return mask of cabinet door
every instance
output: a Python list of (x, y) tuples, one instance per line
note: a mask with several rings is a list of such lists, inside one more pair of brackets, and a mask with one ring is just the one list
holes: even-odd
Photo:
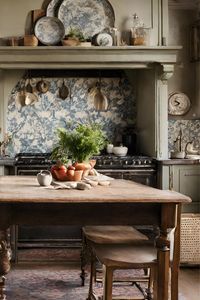
[(190, 166), (192, 165), (188, 166), (173, 166), (173, 189), (176, 191), (191, 197), (192, 199), (192, 203), (187, 205), (183, 205), (183, 212), (192, 212), (199, 213), (200, 211), (200, 165)]
[(4, 166), (0, 166), (0, 176), (4, 175)]

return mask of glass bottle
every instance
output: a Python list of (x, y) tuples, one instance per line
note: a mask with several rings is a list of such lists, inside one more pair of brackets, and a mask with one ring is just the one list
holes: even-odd
[(146, 45), (146, 34), (147, 36), (146, 30), (143, 23), (140, 20), (137, 14), (135, 13), (133, 16), (133, 27), (131, 29), (131, 45)]

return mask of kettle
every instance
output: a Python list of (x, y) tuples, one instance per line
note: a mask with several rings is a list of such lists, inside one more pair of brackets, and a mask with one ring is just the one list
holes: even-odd
[(42, 186), (49, 186), (51, 184), (52, 180), (52, 176), (50, 171), (46, 170), (41, 170), (37, 175), (37, 179), (39, 184)]

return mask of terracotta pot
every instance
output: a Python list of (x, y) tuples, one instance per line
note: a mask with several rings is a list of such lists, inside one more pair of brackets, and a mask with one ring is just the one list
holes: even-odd
[(76, 170), (82, 170), (83, 172), (82, 177), (87, 176), (88, 176), (90, 171), (92, 167), (90, 163), (85, 162), (81, 162), (81, 163), (78, 162), (74, 164)]
[(74, 181), (81, 181), (83, 174), (83, 170), (75, 170), (74, 173), (74, 179), (73, 177)]

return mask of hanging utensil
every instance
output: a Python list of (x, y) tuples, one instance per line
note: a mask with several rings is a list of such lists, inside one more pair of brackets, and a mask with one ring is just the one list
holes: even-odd
[(31, 80), (29, 77), (26, 82), (27, 82), (25, 87), (25, 91), (29, 93), (33, 93), (33, 88), (31, 84)]
[(69, 88), (66, 86), (64, 78), (63, 81), (62, 85), (59, 89), (59, 97), (63, 100), (64, 100), (68, 97), (69, 93)]
[(104, 94), (103, 92), (102, 94), (101, 85), (101, 78), (100, 76), (99, 81), (98, 83), (97, 81), (96, 88), (93, 92), (94, 92), (94, 106), (97, 111), (106, 111), (108, 108), (108, 102), (107, 98)]
[(25, 107), (25, 99), (26, 95), (25, 90), (25, 80), (23, 80), (25, 79), (21, 80), (20, 84), (20, 88), (16, 95), (15, 101), (17, 109), (20, 111), (21, 111), (21, 109), (24, 105)]
[(37, 82), (36, 87), (37, 90), (41, 93), (46, 93), (49, 89), (49, 82), (43, 79), (41, 79), (41, 80)]

